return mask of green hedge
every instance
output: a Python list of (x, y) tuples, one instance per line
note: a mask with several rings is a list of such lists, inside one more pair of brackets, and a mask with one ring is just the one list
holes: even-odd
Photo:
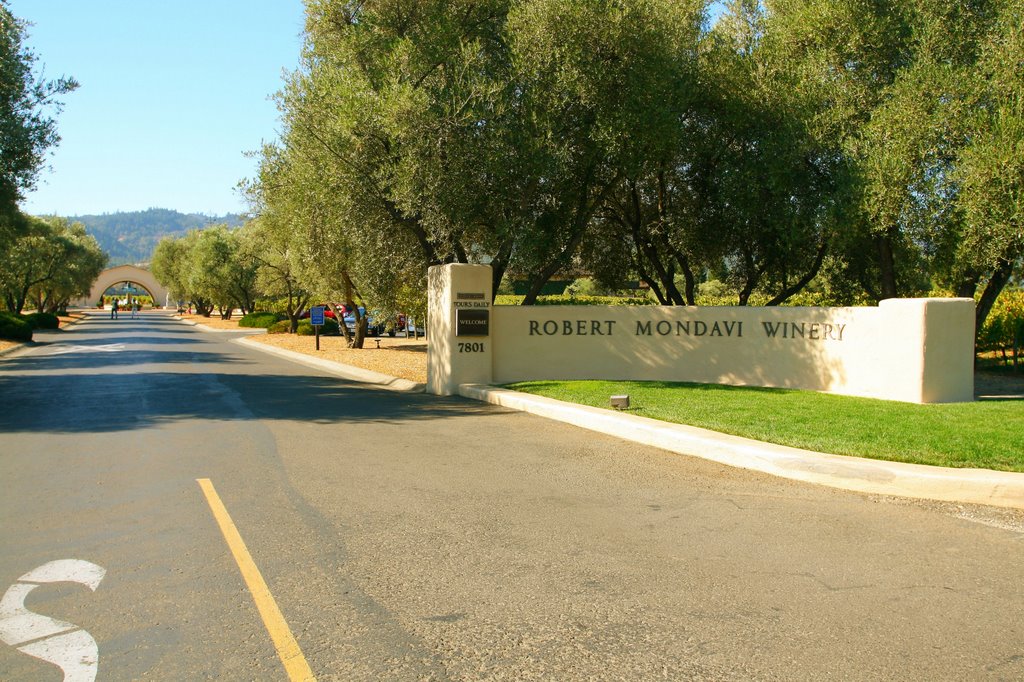
[(0, 312), (0, 339), (15, 341), (31, 341), (33, 333), (33, 326), (27, 321), (7, 312)]
[(55, 330), (59, 328), (59, 318), (55, 315), (49, 313), (39, 312), (28, 314), (20, 317), (27, 322), (35, 329)]
[(253, 312), (243, 316), (238, 323), (240, 327), (268, 329), (277, 323), (283, 320), (287, 320), (287, 316), (281, 313), (269, 312)]
[[(320, 335), (336, 335), (340, 333), (340, 328), (335, 319), (325, 317), (324, 324), (320, 330)], [(307, 319), (300, 321), (297, 330), (297, 334), (301, 336), (312, 336), (316, 334), (311, 322)]]
[(267, 328), (269, 334), (285, 334), (291, 332), (291, 324), (289, 320), (285, 319), (277, 322)]

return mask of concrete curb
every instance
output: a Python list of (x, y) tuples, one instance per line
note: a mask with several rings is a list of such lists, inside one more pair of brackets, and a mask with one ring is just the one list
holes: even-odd
[(707, 430), (575, 404), (483, 385), (466, 384), (459, 387), (462, 396), (576, 425), (590, 430), (685, 455), (695, 456), (724, 464), (800, 481), (860, 492), (1024, 509), (1024, 473), (1001, 472), (979, 469), (955, 469), (817, 453), (722, 434)]
[(231, 339), (231, 342), (274, 355), (327, 372), (348, 380), (369, 384), (379, 388), (403, 392), (423, 392), (426, 385), (337, 362), (313, 357), (308, 355), (255, 342), (246, 337)]

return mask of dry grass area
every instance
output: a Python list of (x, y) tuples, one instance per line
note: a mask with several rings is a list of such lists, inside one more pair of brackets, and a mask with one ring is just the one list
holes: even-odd
[[(315, 337), (286, 334), (261, 334), (250, 337), (253, 341), (304, 354), (420, 383), (426, 383), (426, 340), (383, 337), (379, 338), (367, 338), (363, 349), (348, 349), (344, 338), (340, 336), (325, 336), (320, 339), (320, 351), (315, 350)], [(215, 329), (238, 330), (238, 318), (222, 321), (216, 314), (208, 318), (185, 314), (182, 319)], [(380, 349), (376, 348), (379, 340)]]
[(215, 329), (231, 330), (234, 331), (239, 329), (238, 324), (240, 317), (236, 316), (229, 320), (223, 320), (216, 314), (212, 315), (208, 318), (192, 314), (183, 314), (179, 316), (184, 320)]
[(71, 311), (66, 315), (59, 317), (61, 329), (62, 328), (73, 322), (76, 322), (87, 317), (86, 313), (81, 311)]
[(251, 336), (253, 341), (369, 370), (419, 383), (426, 383), (426, 343), (424, 339), (380, 338), (380, 348), (376, 348), (378, 339), (367, 338), (363, 349), (348, 349), (344, 338), (339, 336), (321, 337), (319, 353), (315, 348), (315, 337), (285, 334)]
[(0, 351), (2, 351), (15, 346), (18, 345), (18, 342), (11, 341), (0, 339)]

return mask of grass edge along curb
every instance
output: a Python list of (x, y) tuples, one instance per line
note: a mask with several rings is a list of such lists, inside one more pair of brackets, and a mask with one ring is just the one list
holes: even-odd
[(609, 395), (627, 393), (632, 401), (631, 413), (671, 423), (688, 425), (720, 433), (810, 451), (888, 461), (956, 468), (974, 468), (1024, 473), (1024, 401), (997, 401), (920, 405), (793, 390), (663, 382), (575, 382), (537, 381), (509, 384), (503, 388), (608, 410)]
[(977, 469), (956, 469), (817, 453), (723, 434), (703, 429), (538, 396), (485, 385), (461, 384), (458, 392), (464, 397), (529, 413), (614, 437), (675, 453), (797, 481), (863, 493), (1005, 507), (1024, 510), (1024, 474)]

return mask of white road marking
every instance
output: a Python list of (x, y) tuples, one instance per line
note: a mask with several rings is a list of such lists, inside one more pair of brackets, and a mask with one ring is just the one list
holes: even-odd
[(23, 603), (29, 593), (40, 586), (16, 583), (10, 587), (0, 602), (0, 640), (9, 645), (14, 646), (76, 629), (76, 625), (39, 615), (26, 609)]
[(104, 568), (83, 560), (58, 560), (43, 565), (21, 576), (18, 582), (11, 586), (0, 600), (0, 640), (26, 654), (54, 664), (63, 670), (65, 682), (94, 682), (98, 666), (98, 646), (90, 634), (73, 624), (31, 612), (24, 605), (25, 597), (41, 584), (61, 582), (75, 582), (95, 591), (107, 572)]
[(125, 350), (126, 346), (122, 343), (114, 343), (95, 346), (71, 345), (59, 347), (49, 352), (48, 355), (59, 355), (76, 352), (81, 352), (85, 353), (94, 352), (116, 352)]
[(39, 583), (73, 582), (87, 586), (91, 591), (95, 591), (105, 575), (106, 569), (86, 561), (72, 559), (53, 561), (36, 568), (20, 577), (18, 582)]

